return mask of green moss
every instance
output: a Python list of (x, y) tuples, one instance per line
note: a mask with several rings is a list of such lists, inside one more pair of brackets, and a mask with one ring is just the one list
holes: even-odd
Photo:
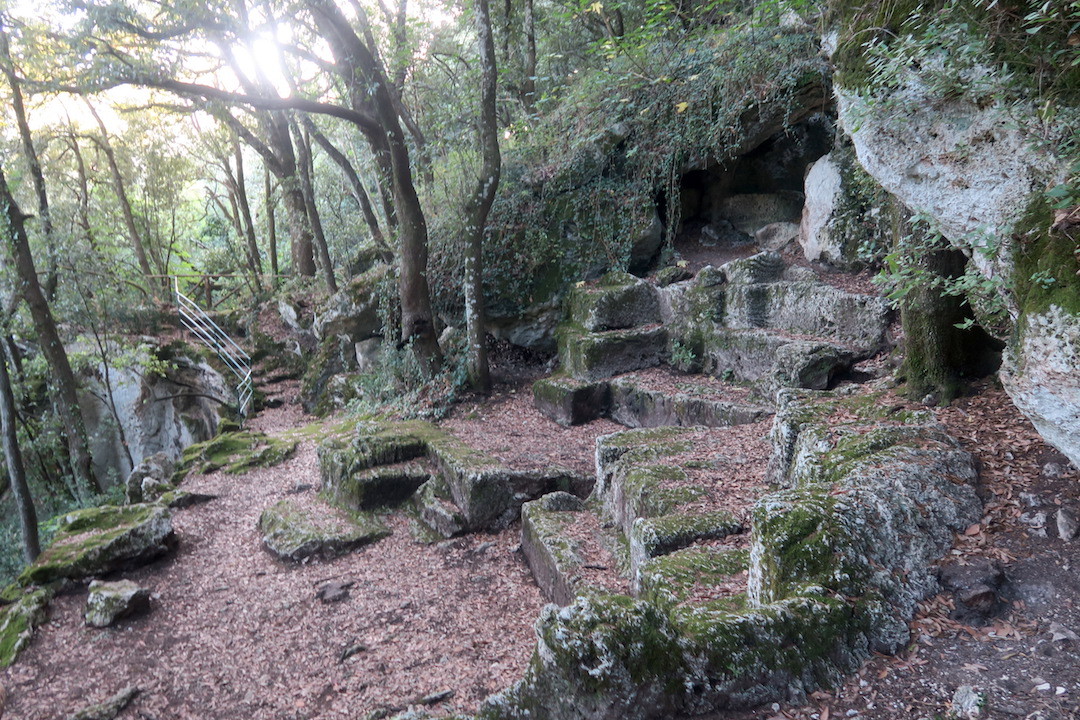
[(36, 627), (43, 623), (46, 618), (45, 609), (53, 594), (51, 590), (44, 588), (39, 588), (22, 592), (12, 603), (0, 607), (0, 668), (5, 668), (13, 664), (19, 654), (29, 643)]
[(64, 578), (77, 579), (112, 570), (127, 563), (151, 558), (163, 552), (171, 530), (169, 509), (157, 504), (133, 504), (120, 506), (109, 505), (84, 509), (62, 516), (59, 529), (51, 545), (42, 552), (35, 561), (20, 574), (18, 581), (21, 585), (41, 584)]
[(635, 522), (631, 529), (631, 545), (640, 547), (646, 556), (651, 557), (664, 554), (684, 548), (699, 540), (718, 539), (742, 532), (742, 526), (730, 512), (723, 510), (697, 514), (672, 513), (658, 517), (649, 517)]
[(210, 440), (190, 446), (183, 453), (176, 476), (181, 478), (192, 472), (206, 474), (221, 469), (230, 474), (240, 474), (257, 467), (272, 467), (289, 458), (296, 449), (297, 441), (268, 436), (262, 433), (249, 431), (225, 432)]
[[(746, 550), (697, 546), (684, 549), (649, 560), (639, 568), (639, 579), (640, 594), (654, 602), (671, 604), (683, 602), (700, 588), (720, 585), (748, 568), (749, 556)], [(734, 610), (743, 605), (745, 598), (724, 604), (726, 608)]]
[(1046, 197), (1041, 194), (1035, 195), (1016, 231), (1014, 290), (1022, 311), (1021, 318), (1043, 313), (1054, 304), (1072, 315), (1080, 314), (1080, 257), (1076, 242), (1063, 232), (1055, 232), (1050, 229), (1054, 221), (1053, 211)]
[(914, 0), (873, 0), (869, 2), (853, 2), (849, 0), (830, 0), (828, 4), (828, 18), (830, 25), (838, 29), (840, 36), (832, 61), (836, 69), (834, 79), (836, 84), (847, 89), (866, 89), (872, 81), (872, 70), (866, 50), (867, 45), (877, 39), (885, 39), (899, 35), (907, 21), (921, 11), (932, 12), (944, 4), (943, 0), (928, 4)]

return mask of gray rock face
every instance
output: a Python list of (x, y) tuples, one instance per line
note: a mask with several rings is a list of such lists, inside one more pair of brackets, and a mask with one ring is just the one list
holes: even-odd
[(1074, 465), (1080, 466), (1080, 318), (1052, 305), (1047, 311), (1026, 318), (1026, 326), (1017, 346), (1009, 349), (1000, 375), (1006, 390), (1018, 408), (1029, 418), (1042, 437), (1068, 457)]
[(350, 281), (348, 285), (332, 296), (316, 315), (314, 326), (314, 331), (320, 340), (334, 336), (345, 335), (355, 343), (382, 334), (382, 322), (378, 312), (378, 287), (390, 274), (390, 266), (379, 264)]
[(841, 194), (842, 180), (840, 171), (829, 155), (825, 155), (812, 166), (805, 179), (805, 194), (806, 200), (802, 215), (800, 236), (799, 240), (806, 258), (811, 261), (820, 261), (832, 264), (843, 264), (845, 260), (843, 249), (843, 238), (836, 237), (831, 233), (830, 223), (836, 210), (836, 206)]
[(801, 193), (793, 191), (783, 191), (776, 193), (756, 193), (732, 195), (721, 200), (717, 210), (719, 215), (729, 221), (737, 230), (752, 236), (761, 228), (774, 222), (797, 222), (801, 215), (804, 200)]
[[(1011, 225), (1022, 214), (1033, 192), (1040, 191), (1050, 168), (1048, 158), (1032, 151), (1027, 126), (1037, 126), (1034, 108), (993, 106), (979, 107), (963, 99), (944, 99), (933, 96), (926, 86), (914, 80), (894, 93), (889, 104), (870, 104), (851, 93), (837, 90), (839, 117), (846, 132), (851, 136), (860, 164), (882, 186), (913, 211), (924, 212), (940, 223), (942, 233), (953, 242), (975, 248), (986, 243), (990, 237), (1008, 238)], [(995, 261), (977, 251), (969, 254), (985, 273), (1010, 276), (1009, 252), (1000, 253)]]
[(121, 433), (109, 407), (98, 398), (104, 397), (103, 370), (98, 368), (93, 383), (97, 386), (95, 392), (80, 395), (80, 402), (90, 439), (95, 473), (108, 484), (122, 481), (147, 457), (160, 453), (176, 460), (189, 445), (210, 439), (216, 434), (222, 408), (236, 402), (233, 393), (222, 376), (203, 361), (196, 362), (185, 357), (171, 358), (174, 367), (163, 376), (126, 368), (110, 370), (110, 377)]
[(798, 240), (800, 236), (800, 225), (789, 222), (779, 222), (770, 224), (758, 229), (755, 234), (755, 241), (762, 250), (782, 251)]
[(263, 544), (269, 552), (280, 559), (295, 562), (301, 562), (315, 557), (329, 559), (339, 556), (376, 541), (388, 535), (389, 531), (382, 522), (373, 516), (357, 515), (347, 516), (340, 512), (310, 511), (289, 500), (282, 500), (263, 511), (258, 522), (258, 528), (263, 537)]
[(150, 591), (137, 585), (128, 579), (112, 582), (95, 581), (90, 583), (84, 618), (87, 625), (100, 628), (110, 626), (118, 620), (148, 610), (150, 605)]
[(174, 460), (164, 453), (157, 453), (143, 459), (128, 476), (125, 483), (126, 489), (126, 499), (128, 503), (152, 502), (158, 500), (165, 493), (171, 491), (174, 487), (171, 479), (176, 466)]

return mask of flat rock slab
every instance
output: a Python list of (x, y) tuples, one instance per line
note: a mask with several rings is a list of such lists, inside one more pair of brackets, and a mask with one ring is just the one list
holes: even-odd
[(661, 326), (636, 328), (603, 332), (588, 332), (574, 326), (564, 327), (560, 330), (560, 356), (565, 372), (578, 380), (595, 381), (626, 372), (659, 365), (667, 353), (668, 330)]
[(594, 283), (573, 288), (568, 299), (570, 320), (589, 332), (595, 332), (631, 328), (660, 322), (660, 312), (656, 290), (654, 286), (628, 273), (612, 272), (604, 276)]
[(269, 552), (282, 560), (299, 562), (315, 558), (330, 559), (352, 551), (362, 546), (379, 540), (388, 535), (389, 531), (383, 523), (375, 517), (357, 514), (353, 515), (327, 508), (311, 509), (289, 500), (283, 500), (263, 511), (258, 522), (258, 531), (262, 533), (264, 545)]
[(643, 387), (632, 378), (619, 378), (610, 382), (610, 419), (631, 428), (648, 428), (668, 426), (691, 426), (722, 427), (757, 422), (766, 418), (772, 414), (772, 410), (762, 405), (734, 402), (712, 398), (687, 392), (672, 394)]
[(150, 608), (150, 591), (127, 579), (113, 582), (91, 581), (84, 617), (86, 624), (92, 627), (102, 628), (111, 625), (120, 619), (134, 615)]
[(141, 566), (168, 552), (174, 543), (174, 535), (169, 507), (157, 504), (136, 504), (123, 506), (101, 506), (75, 511), (62, 517), (60, 527), (52, 544), (18, 577), (21, 584), (42, 584), (63, 578), (78, 579), (111, 573), (118, 570)]

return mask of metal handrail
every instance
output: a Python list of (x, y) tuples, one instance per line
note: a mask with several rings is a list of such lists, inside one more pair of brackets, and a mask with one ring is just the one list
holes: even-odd
[(236, 389), (240, 416), (246, 416), (248, 407), (253, 395), (253, 388), (251, 358), (200, 306), (181, 292), (179, 286), (179, 277), (174, 275), (174, 289), (180, 322), (186, 327), (209, 348), (215, 351), (222, 361), (237, 378), (237, 385)]

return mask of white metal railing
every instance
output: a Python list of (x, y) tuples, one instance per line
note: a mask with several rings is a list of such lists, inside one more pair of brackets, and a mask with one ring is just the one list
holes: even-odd
[(253, 387), (250, 356), (223, 330), (207, 314), (200, 306), (180, 291), (178, 277), (174, 277), (174, 290), (180, 321), (186, 327), (207, 346), (214, 351), (236, 377), (236, 390), (240, 415), (245, 417), (253, 395)]

